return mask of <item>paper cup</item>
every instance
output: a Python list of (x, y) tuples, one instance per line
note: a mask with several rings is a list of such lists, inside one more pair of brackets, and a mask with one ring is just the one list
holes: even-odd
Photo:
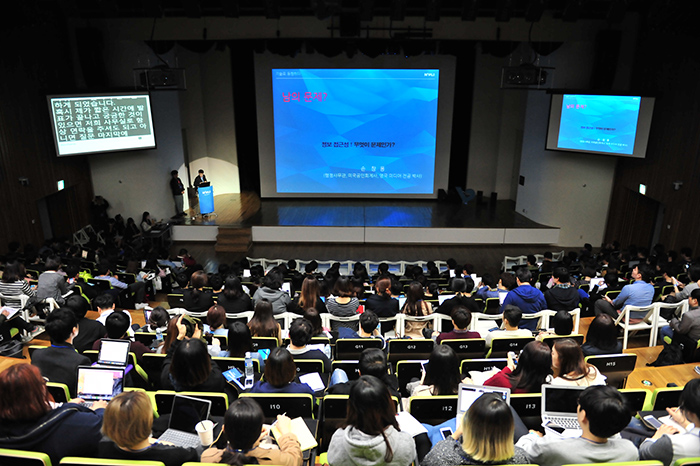
[(214, 423), (209, 420), (205, 420), (196, 424), (195, 429), (198, 434), (200, 438), (201, 444), (204, 446), (210, 446), (213, 442), (213, 435)]

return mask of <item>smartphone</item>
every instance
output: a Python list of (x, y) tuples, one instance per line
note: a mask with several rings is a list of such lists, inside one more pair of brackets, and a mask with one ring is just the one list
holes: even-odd
[(649, 425), (655, 428), (656, 429), (658, 429), (664, 424), (652, 415), (648, 415), (643, 417), (644, 421)]
[(453, 431), (448, 427), (442, 427), (444, 428), (440, 428), (440, 432), (442, 439), (445, 439), (452, 436), (453, 435)]

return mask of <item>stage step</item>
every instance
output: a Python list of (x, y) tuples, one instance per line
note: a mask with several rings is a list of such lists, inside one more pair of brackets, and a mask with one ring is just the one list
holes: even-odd
[(227, 227), (219, 227), (218, 231), (217, 240), (215, 247), (215, 252), (248, 252), (249, 249), (252, 243), (252, 232), (251, 228)]

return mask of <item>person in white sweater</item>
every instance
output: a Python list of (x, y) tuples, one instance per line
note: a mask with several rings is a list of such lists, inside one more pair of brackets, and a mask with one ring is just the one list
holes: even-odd
[(592, 386), (584, 390), (579, 397), (578, 419), (582, 430), (581, 436), (576, 438), (562, 438), (549, 435), (542, 437), (535, 430), (517, 440), (516, 447), (522, 448), (533, 463), (543, 466), (560, 466), (564, 464), (583, 463), (602, 463), (635, 461), (639, 459), (639, 452), (631, 441), (620, 438), (618, 434), (630, 422), (631, 414), (620, 393), (614, 387), (604, 386)]

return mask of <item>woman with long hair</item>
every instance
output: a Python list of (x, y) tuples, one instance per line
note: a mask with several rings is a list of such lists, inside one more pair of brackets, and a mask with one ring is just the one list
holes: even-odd
[(247, 325), (242, 322), (232, 322), (228, 328), (228, 351), (221, 351), (220, 356), (224, 357), (245, 358), (246, 353), (250, 353), (252, 358), (259, 360), (260, 369), (264, 370), (264, 360), (258, 352), (253, 350), (252, 337), (250, 330)]
[(200, 457), (195, 449), (159, 443), (151, 436), (153, 421), (153, 408), (146, 392), (128, 391), (120, 394), (110, 401), (105, 410), (102, 431), (109, 440), (99, 442), (99, 457), (104, 458), (126, 460), (130, 461), (139, 460), (162, 461), (167, 466), (178, 466), (185, 462), (198, 461)]
[(371, 464), (379, 466), (406, 466), (416, 460), (416, 447), (411, 435), (400, 431), (396, 416), (396, 409), (386, 385), (376, 377), (369, 375), (362, 375), (352, 386), (350, 390), (348, 409), (345, 426), (334, 433), (330, 442), (327, 455), (329, 464), (333, 466), (355, 466), (359, 464)]
[(484, 382), (484, 385), (508, 388), (514, 393), (539, 393), (541, 390), (541, 384), (550, 383), (552, 376), (551, 374), (552, 358), (551, 350), (547, 344), (539, 341), (535, 341), (527, 344), (523, 349), (517, 361), (517, 366), (510, 354), (508, 358), (508, 365), (503, 369), (492, 377)]
[(584, 356), (608, 354), (616, 354), (622, 352), (622, 342), (617, 339), (618, 331), (613, 319), (610, 315), (602, 313), (594, 318), (589, 327), (586, 337), (586, 342), (581, 346)]
[[(406, 301), (401, 312), (406, 315), (416, 317), (428, 316), (433, 312), (431, 304), (424, 300), (424, 293), (423, 288), (419, 282), (414, 281), (410, 283), (406, 296)], [(407, 321), (405, 322), (404, 337), (421, 339), (425, 337), (422, 330), (428, 327), (429, 322)]]
[(242, 286), (240, 279), (234, 275), (228, 275), (225, 280), (223, 293), (218, 293), (217, 304), (223, 307), (226, 313), (235, 314), (248, 311), (253, 311), (252, 299), (245, 292)]
[(565, 338), (556, 341), (552, 349), (552, 367), (556, 377), (552, 382), (553, 385), (565, 385), (580, 386), (605, 385), (605, 376), (602, 375), (595, 366), (586, 363), (580, 346), (573, 339)]
[(82, 400), (76, 399), (56, 407), (39, 370), (36, 366), (24, 363), (11, 366), (0, 373), (0, 448), (27, 450), (43, 452), (49, 456), (53, 464), (58, 464), (64, 456), (96, 456), (98, 444), (102, 436), (100, 432), (104, 409), (108, 404), (104, 401), (96, 401), (90, 409), (79, 405)]
[(203, 452), (201, 461), (209, 463), (221, 463), (238, 466), (249, 464), (293, 466), (301, 466), (303, 457), (298, 440), (291, 427), (291, 420), (285, 415), (277, 415), (276, 429), (283, 435), (276, 439), (279, 449), (259, 447), (261, 443), (268, 435), (268, 430), (263, 427), (264, 415), (257, 402), (249, 398), (239, 398), (231, 404), (224, 417), (224, 430), (228, 442), (225, 449), (209, 448)]
[(214, 305), (213, 295), (210, 291), (204, 290), (204, 287), (208, 286), (208, 277), (206, 273), (201, 270), (197, 270), (191, 276), (189, 282), (190, 288), (183, 290), (183, 307), (191, 312), (205, 312)]
[(317, 279), (312, 276), (308, 276), (303, 279), (300, 295), (292, 301), (289, 310), (297, 314), (303, 314), (306, 309), (311, 308), (315, 308), (320, 313), (328, 312), (325, 304), (321, 299), (321, 288)]
[[(20, 296), (24, 295), (29, 297), (28, 306), (30, 306), (36, 295), (36, 293), (24, 278), (26, 274), (24, 266), (18, 261), (14, 261), (6, 264), (0, 283), (0, 292), (3, 296), (6, 306), (18, 309), (22, 309)], [(38, 326), (27, 322), (19, 316), (15, 316), (12, 320), (6, 321), (9, 311), (3, 310), (0, 314), (0, 341), (7, 341), (11, 338), (9, 328), (14, 327), (20, 330), (27, 330), (29, 339), (43, 330)]]
[[(514, 420), (510, 407), (498, 394), (487, 393), (482, 395), (470, 406), (453, 435), (437, 443), (423, 459), (420, 466), (447, 466), (477, 464), (529, 464), (529, 459), (523, 450), (514, 446)], [(461, 436), (463, 441), (458, 441)]]
[(426, 365), (422, 379), (417, 386), (411, 386), (410, 392), (411, 396), (422, 395), (454, 395), (458, 393), (458, 387), (462, 380), (459, 367), (460, 361), (455, 352), (451, 347), (444, 345), (436, 345), (433, 350)]
[(263, 299), (257, 302), (255, 306), (255, 312), (248, 324), (252, 337), (276, 337), (281, 345), (281, 326), (274, 318), (272, 304)]

